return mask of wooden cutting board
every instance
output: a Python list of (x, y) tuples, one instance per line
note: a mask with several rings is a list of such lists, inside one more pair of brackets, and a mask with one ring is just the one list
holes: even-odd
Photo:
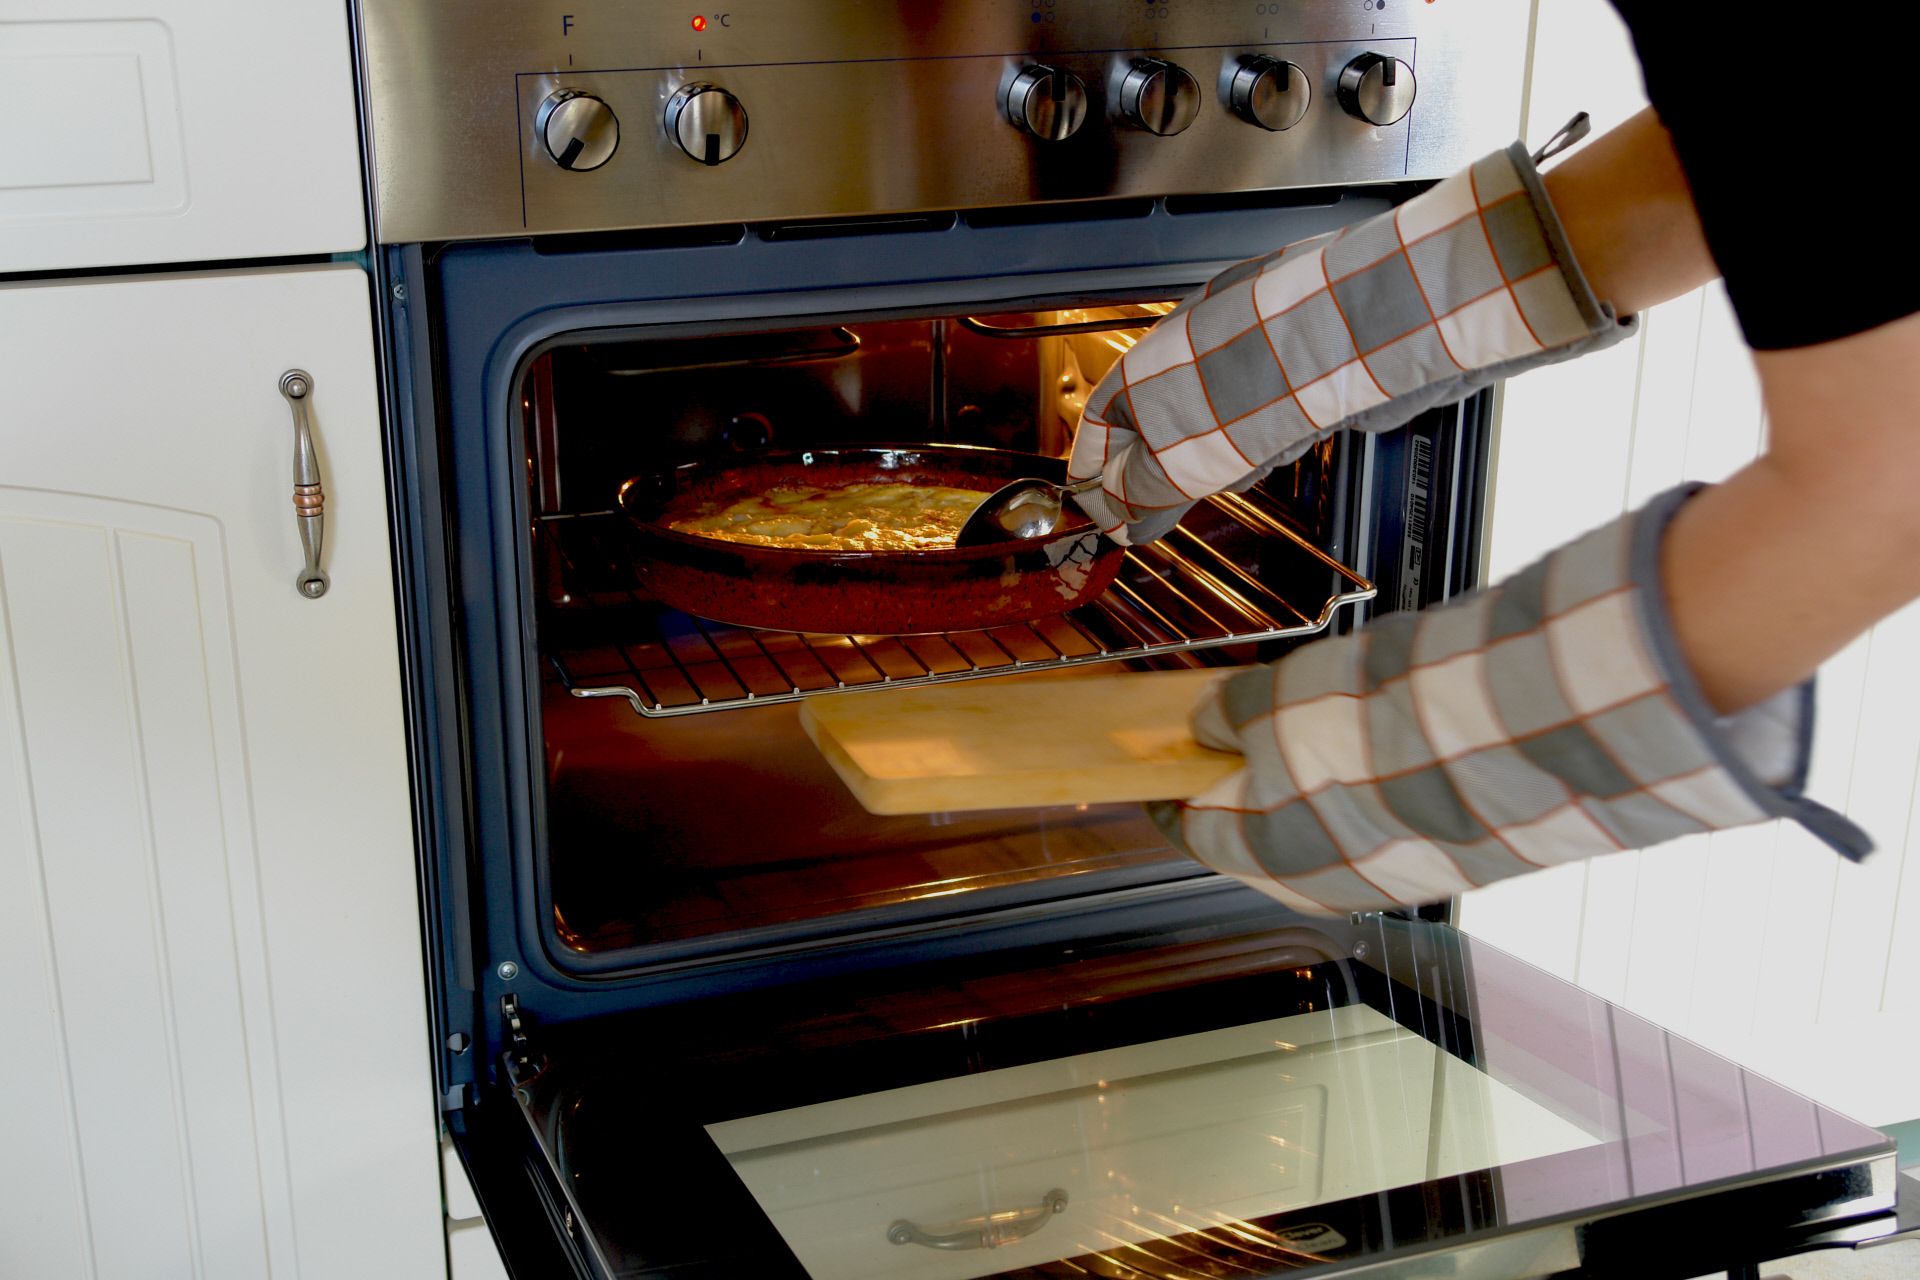
[(801, 706), (801, 723), (817, 747), (867, 811), (885, 815), (1184, 798), (1199, 793), (1240, 766), (1241, 756), (1202, 747), (1189, 735), (1188, 714), (1205, 689), (1226, 672), (1210, 670), (1018, 678), (861, 693), (809, 700)]

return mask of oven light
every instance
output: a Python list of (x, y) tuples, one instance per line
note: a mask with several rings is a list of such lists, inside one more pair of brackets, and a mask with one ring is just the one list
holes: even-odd
[(707, 29), (708, 21), (704, 15), (694, 15), (691, 20), (692, 29), (697, 32), (701, 32)]

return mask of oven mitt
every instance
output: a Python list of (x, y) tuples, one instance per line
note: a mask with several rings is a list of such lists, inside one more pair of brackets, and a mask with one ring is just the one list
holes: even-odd
[(1594, 296), (1572, 255), (1539, 176), (1523, 145), (1517, 142), (1387, 213), (1231, 267), (1170, 313), (1114, 366), (1090, 396), (1075, 436), (1068, 474), (1078, 480), (1102, 474), (1103, 486), (1076, 499), (1094, 521), (1119, 542), (1139, 543), (1163, 535), (1200, 497), (1246, 486), (1340, 427), (1386, 430), (1507, 376), (1612, 344), (1634, 330)]
[(1156, 821), (1197, 859), (1299, 910), (1338, 913), (1426, 903), (1537, 868), (1777, 817), (1794, 818), (1837, 852), (1857, 861), (1872, 848), (1868, 836), (1844, 817), (1803, 797), (1813, 713), (1812, 680), (1733, 717), (1715, 717), (1679, 650), (1658, 582), (1659, 544), (1669, 518), (1698, 487), (1689, 485), (1583, 537), (1493, 588), (1427, 611), (1389, 615), (1350, 635), (1307, 644), (1274, 664), (1246, 669), (1215, 686), (1194, 711), (1193, 732), (1203, 744), (1244, 754), (1245, 767), (1189, 802), (1151, 805)]

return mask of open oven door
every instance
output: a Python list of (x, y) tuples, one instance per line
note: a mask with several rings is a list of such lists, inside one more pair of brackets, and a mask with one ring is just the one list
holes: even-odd
[(1341, 923), (1267, 917), (1267, 927), (953, 963), (774, 994), (755, 992), (586, 1025), (519, 1028), (505, 1066), (514, 1088), (463, 1116), (465, 1154), (515, 1274), (607, 1277), (1018, 1278), (1405, 1274), (1422, 1259), (1454, 1276), (1692, 1276), (1899, 1231), (1891, 1141), (1439, 924), (1377, 917)]

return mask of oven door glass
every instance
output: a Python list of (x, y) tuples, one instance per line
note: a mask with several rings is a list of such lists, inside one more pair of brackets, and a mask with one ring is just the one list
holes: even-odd
[(1360, 925), (1301, 922), (1265, 931), (917, 971), (844, 989), (743, 997), (555, 1036), (515, 1072), (520, 1108), (577, 1213), (590, 1263), (604, 1275), (801, 1275), (816, 1280), (990, 1277), (1252, 1277), (1429, 1255), (1430, 1275), (1688, 1275), (1805, 1248), (1810, 1234), (1893, 1208), (1893, 1144), (1865, 1128), (1439, 924), (1371, 919)]
[(582, 335), (532, 356), (521, 375), (519, 438), (523, 440), (544, 771), (539, 881), (563, 965), (584, 970), (754, 948), (1191, 878), (1201, 869), (1171, 849), (1137, 805), (878, 817), (861, 809), (805, 736), (796, 700), (916, 683), (1051, 669), (1066, 677), (1127, 656), (1132, 668), (1225, 666), (1269, 658), (1373, 594), (1370, 584), (1340, 563), (1361, 480), (1354, 441), (1333, 439), (1273, 475), (1255, 492), (1201, 505), (1169, 537), (1129, 555), (1117, 584), (1092, 604), (1030, 624), (907, 636), (808, 634), (727, 625), (663, 607), (619, 499), (623, 484), (656, 482), (675, 468), (842, 443), (914, 442), (994, 447), (1053, 459), (1066, 454), (1087, 393), (1170, 303), (1151, 301), (1067, 310), (866, 321), (681, 336)]

